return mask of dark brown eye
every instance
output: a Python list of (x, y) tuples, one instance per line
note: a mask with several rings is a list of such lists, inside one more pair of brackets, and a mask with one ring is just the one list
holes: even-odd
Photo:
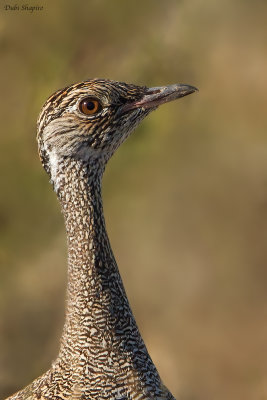
[(83, 114), (90, 115), (96, 114), (96, 113), (100, 111), (102, 107), (99, 101), (96, 99), (88, 97), (89, 98), (86, 98), (81, 101), (79, 106), (80, 110)]

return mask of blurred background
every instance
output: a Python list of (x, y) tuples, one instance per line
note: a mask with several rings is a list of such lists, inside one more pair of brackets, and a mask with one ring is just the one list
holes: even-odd
[(56, 356), (63, 322), (66, 275), (66, 247), (63, 221), (56, 198), (38, 159), (35, 137), (37, 117), (43, 103), (52, 92), (71, 83), (93, 77), (103, 77), (148, 86), (156, 86), (179, 82), (192, 84), (200, 89), (199, 93), (161, 107), (147, 118), (110, 161), (104, 178), (104, 203), (107, 226), (111, 241), (134, 313), (150, 353), (165, 383), (177, 398), (184, 400), (267, 400), (267, 120), (266, 116), (267, 96), (267, 2), (262, 0), (146, 0), (142, 2), (119, 0), (40, 1), (45, 10), (33, 13), (4, 10), (2, 1), (0, 16), (0, 116), (1, 120), (0, 157), (0, 399), (4, 398), (22, 387), (49, 368), (51, 362)]

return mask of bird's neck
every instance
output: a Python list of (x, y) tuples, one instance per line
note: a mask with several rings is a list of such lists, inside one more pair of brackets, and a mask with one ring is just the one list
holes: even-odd
[(86, 373), (96, 371), (100, 374), (120, 374), (123, 368), (143, 376), (141, 380), (146, 381), (146, 371), (153, 375), (158, 380), (157, 372), (148, 354), (133, 317), (110, 245), (106, 231), (101, 198), (101, 183), (102, 171), (100, 167), (98, 174), (94, 172), (96, 167), (73, 161), (65, 164), (62, 171), (58, 196), (60, 200), (65, 220), (68, 244), (68, 278), (66, 318), (59, 357), (59, 362), (67, 368), (69, 364), (73, 368), (85, 368)]

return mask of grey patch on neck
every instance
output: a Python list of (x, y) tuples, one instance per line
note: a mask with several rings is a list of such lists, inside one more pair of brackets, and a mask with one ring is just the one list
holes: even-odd
[(49, 170), (50, 174), (51, 182), (53, 185), (55, 192), (57, 192), (60, 186), (60, 175), (58, 174), (60, 158), (55, 149), (51, 150), (49, 150), (46, 148), (45, 150), (48, 155), (49, 159)]
[(96, 160), (96, 159), (100, 161), (100, 163), (104, 154), (104, 153), (102, 149), (96, 149), (89, 146), (88, 144), (84, 143), (79, 147), (75, 155), (75, 158), (82, 160), (80, 161), (88, 162)]
[(47, 163), (50, 177), (50, 181), (52, 184), (55, 192), (58, 193), (64, 177), (64, 166), (66, 166), (66, 159), (73, 160), (80, 163), (90, 166), (89, 168), (93, 175), (97, 174), (101, 175), (103, 173), (107, 159), (106, 154), (102, 149), (95, 149), (91, 147), (84, 143), (73, 154), (65, 154), (57, 149), (53, 148), (52, 150), (49, 146), (44, 146), (44, 150), (47, 155), (48, 162)]

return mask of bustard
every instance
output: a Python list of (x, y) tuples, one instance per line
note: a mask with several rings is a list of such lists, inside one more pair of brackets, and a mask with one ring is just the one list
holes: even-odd
[(59, 90), (46, 101), (39, 116), (37, 139), (41, 161), (50, 178), (61, 205), (66, 227), (68, 248), (68, 276), (66, 317), (58, 356), (49, 370), (26, 387), (9, 398), (9, 400), (78, 400), (175, 399), (163, 384), (145, 346), (132, 313), (109, 241), (105, 226), (101, 195), (101, 180), (107, 162), (118, 147), (129, 135), (132, 130), (153, 110), (163, 103), (185, 96), (196, 91), (195, 87), (178, 84), (162, 87), (149, 88), (103, 79), (91, 79)]

